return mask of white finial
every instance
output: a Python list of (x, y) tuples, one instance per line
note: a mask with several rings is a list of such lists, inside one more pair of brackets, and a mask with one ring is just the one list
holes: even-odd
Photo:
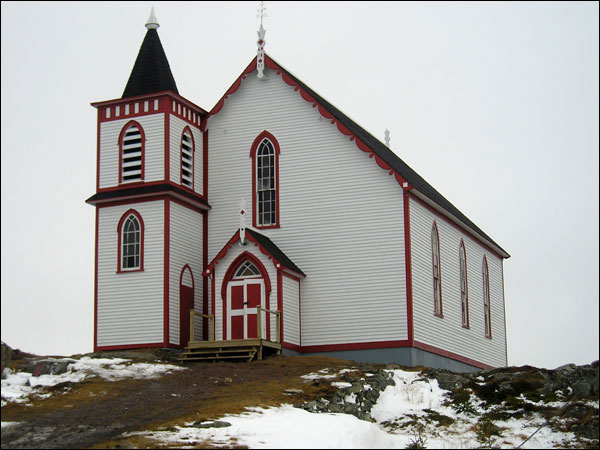
[(385, 131), (385, 145), (388, 147), (390, 147), (390, 132), (387, 128)]
[(266, 8), (264, 1), (260, 1), (260, 7), (258, 10), (260, 17), (260, 26), (258, 32), (258, 39), (257, 43), (258, 47), (257, 54), (257, 70), (258, 72), (257, 77), (261, 80), (265, 78), (264, 71), (264, 46), (266, 42), (265, 37), (266, 31), (263, 26), (263, 18), (267, 16), (265, 12)]
[(240, 203), (240, 245), (246, 245), (245, 235), (246, 225), (246, 206), (245, 199), (242, 199)]
[(153, 29), (158, 29), (160, 25), (159, 25), (155, 16), (154, 9), (153, 7), (152, 7), (150, 15), (146, 24), (145, 25), (148, 30)]

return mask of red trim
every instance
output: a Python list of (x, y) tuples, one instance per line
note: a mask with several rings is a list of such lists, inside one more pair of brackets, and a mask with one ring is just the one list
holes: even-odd
[[(181, 103), (197, 114), (197, 123), (180, 114), (176, 115), (189, 123), (198, 127), (200, 123), (207, 113), (206, 111), (188, 100), (171, 91), (163, 91), (156, 93), (148, 94), (140, 96), (116, 99), (106, 101), (90, 103), (92, 106), (98, 109), (101, 121), (106, 122), (128, 118), (167, 112), (172, 111), (172, 102), (164, 101), (168, 98)], [(114, 113), (114, 107), (121, 106), (123, 110), (117, 117)], [(111, 114), (110, 118), (106, 118), (106, 109), (111, 106)], [(154, 100), (159, 100), (159, 105), (158, 109), (154, 110)], [(148, 111), (144, 111), (144, 102), (149, 101)], [(125, 105), (130, 105), (129, 114), (125, 114)], [(139, 111), (135, 114), (135, 103), (139, 103)]]
[(407, 304), (407, 332), (408, 342), (412, 344), (414, 340), (413, 309), (412, 275), (411, 239), (410, 226), (410, 207), (409, 203), (410, 197), (408, 191), (404, 190), (403, 193), (404, 221), (405, 243), (406, 284)]
[(170, 153), (171, 149), (170, 142), (170, 111), (165, 107), (164, 116), (164, 175), (164, 179), (171, 183), (170, 172)]
[(169, 346), (169, 278), (170, 256), (170, 203), (169, 199), (165, 199), (164, 202), (164, 345)]
[(163, 343), (149, 343), (145, 344), (136, 344), (118, 345), (97, 347), (95, 351), (100, 351), (121, 350), (127, 349), (150, 348), (178, 348), (180, 347), (171, 344), (167, 345)]
[[(118, 239), (117, 254), (118, 252), (117, 265), (117, 273), (125, 273), (140, 272), (144, 270), (144, 223), (140, 213), (133, 209), (128, 209), (121, 217), (118, 223), (117, 229)], [(134, 215), (138, 221), (140, 226), (140, 255), (139, 268), (131, 270), (123, 269), (121, 257), (122, 255), (122, 228), (125, 221), (130, 215)]]
[(277, 271), (277, 310), (280, 311), (280, 341), (283, 345), (284, 340), (283, 327), (284, 312), (283, 311), (283, 290), (282, 271)]
[[(465, 266), (465, 290), (466, 288), (465, 294), (466, 298), (465, 300), (466, 306), (465, 304), (466, 312), (466, 324), (462, 324), (463, 328), (470, 329), (469, 303), (468, 284), (468, 268), (466, 252), (466, 248), (463, 239), (461, 238), (459, 249), (459, 278), (460, 276), (460, 252), (464, 256)], [(462, 322), (462, 285), (460, 286), (461, 294), (461, 324)]]
[(303, 346), (301, 348), (302, 353), (304, 353), (338, 351), (361, 350), (384, 348), (409, 347), (411, 346), (407, 340), (398, 340), (396, 341), (389, 341), (367, 342), (358, 343), (338, 344)]
[(434, 315), (443, 319), (444, 318), (443, 313), (442, 290), (441, 260), (441, 254), (439, 232), (436, 222), (434, 218), (432, 229), (432, 237), (434, 232), (435, 232), (437, 244), (438, 267), (439, 289), (439, 312), (435, 310), (435, 267), (433, 255), (433, 247), (432, 250), (432, 273), (433, 277), (434, 309)]
[(192, 280), (192, 288), (195, 288), (195, 283), (194, 279), (193, 272), (189, 264), (185, 264), (182, 269), (180, 273), (179, 282), (180, 286), (182, 283), (183, 275), (186, 269), (188, 269), (190, 273)]
[(203, 154), (203, 190), (202, 194), (206, 200), (208, 197), (208, 153), (209, 145), (208, 134), (208, 130), (203, 132), (203, 150), (202, 148)]
[[(240, 240), (240, 234), (239, 229), (206, 267), (203, 273), (203, 276), (207, 276), (212, 273), (216, 264), (218, 264), (221, 259), (226, 256), (229, 250), (236, 242)], [(284, 267), (270, 252), (254, 239), (250, 233), (246, 233), (246, 239), (251, 242), (253, 242), (256, 247), (273, 262), (273, 264), (277, 270), (284, 270)]]
[(298, 345), (282, 341), (282, 348), (283, 348), (295, 351), (299, 353), (302, 353), (302, 347)]
[[(184, 324), (183, 321), (185, 321), (189, 324), (189, 314), (186, 315), (181, 313), (182, 299), (182, 286), (186, 286), (182, 284), (184, 272), (187, 270), (189, 271), (192, 281), (192, 293), (193, 291), (192, 300), (192, 308), (195, 309), (195, 299), (196, 289), (194, 277), (193, 272), (189, 264), (185, 264), (182, 269), (180, 273), (179, 280), (179, 293), (180, 321), (179, 325), (180, 335), (178, 348), (185, 348), (186, 344), (181, 345), (181, 339), (182, 335), (181, 331)], [(189, 326), (187, 324), (188, 330), (188, 335), (191, 330), (189, 330)], [(189, 336), (190, 340), (193, 340), (191, 336)]]
[[(253, 227), (260, 229), (279, 228), (280, 226), (280, 221), (279, 182), (279, 164), (280, 146), (276, 138), (271, 133), (264, 129), (254, 140), (251, 147), (250, 154), (252, 161), (252, 189), (253, 195), (252, 199), (253, 207), (253, 212), (252, 217), (253, 223)], [(273, 144), (275, 153), (274, 157), (275, 173), (276, 212), (276, 217), (275, 224), (267, 225), (259, 225), (257, 220), (258, 214), (258, 206), (257, 201), (258, 193), (256, 187), (257, 170), (256, 169), (256, 154), (258, 147), (264, 138), (267, 138)]]
[(504, 277), (503, 260), (501, 260), (502, 278), (502, 287), (503, 301), (504, 323), (505, 348), (505, 365), (508, 366), (508, 361), (507, 342), (507, 338), (506, 317), (506, 303), (504, 289)]
[(416, 341), (414, 343), (414, 347), (422, 350), (442, 356), (467, 364), (483, 369), (489, 369), (494, 367), (474, 360), (448, 351), (444, 350)]
[[(208, 261), (208, 217), (205, 211), (202, 216), (203, 224), (203, 233), (202, 266), (206, 268)], [(208, 294), (208, 280), (206, 277), (202, 277), (203, 284), (202, 285), (203, 290), (202, 305), (202, 310), (203, 314), (208, 315), (209, 313), (209, 307), (208, 303), (209, 299)], [(208, 320), (203, 318), (203, 324), (207, 324), (203, 328), (203, 339), (208, 341)]]
[(93, 345), (94, 351), (97, 351), (98, 327), (98, 242), (99, 220), (99, 210), (100, 209), (96, 208), (95, 213), (95, 247), (94, 270), (94, 326)]
[(478, 239), (485, 239), (473, 231), (466, 224), (464, 228), (458, 225), (454, 222), (450, 220), (444, 215), (435, 209), (413, 194), (410, 194), (412, 199), (416, 201), (422, 206), (427, 209), (432, 213), (436, 215), (437, 218), (444, 220), (444, 222), (455, 228), (457, 230), (462, 234), (466, 234), (470, 236), (473, 242), (477, 243), (480, 247), (493, 254), (497, 257), (501, 259), (505, 259), (505, 257), (501, 255), (491, 247), (485, 244)]
[(100, 143), (101, 143), (100, 129), (101, 117), (100, 119), (101, 111), (99, 110), (96, 112), (98, 113), (97, 120), (97, 153), (96, 158), (97, 162), (96, 173), (96, 190), (97, 192), (100, 188), (99, 179), (100, 181), (100, 153), (101, 147)]
[[(316, 107), (323, 117), (330, 120), (331, 124), (335, 124), (340, 132), (349, 137), (349, 141), (354, 141), (357, 147), (361, 150), (368, 153), (370, 158), (373, 158), (377, 165), (388, 172), (389, 175), (394, 177), (398, 183), (402, 186), (406, 183), (410, 187), (407, 182), (401, 175), (388, 165), (369, 147), (348, 130), (345, 126), (320, 104), (307, 92), (298, 85), (267, 55), (265, 55), (265, 63), (267, 67), (275, 71), (277, 75), (281, 75), (284, 82), (294, 88), (304, 100), (312, 104), (313, 107)], [(243, 72), (234, 82), (226, 93), (209, 112), (207, 119), (211, 116), (217, 114), (223, 106), (225, 100), (239, 88), (246, 75), (256, 69), (256, 58), (253, 59)], [(203, 122), (202, 129), (206, 129), (206, 121)]]

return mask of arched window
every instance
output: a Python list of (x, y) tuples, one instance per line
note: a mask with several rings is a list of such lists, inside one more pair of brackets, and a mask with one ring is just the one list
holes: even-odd
[(260, 272), (259, 271), (254, 264), (247, 260), (242, 264), (240, 266), (236, 272), (235, 278), (240, 278), (260, 276)]
[(119, 222), (118, 229), (119, 240), (118, 247), (119, 251), (118, 256), (119, 261), (118, 266), (118, 272), (129, 271), (143, 270), (143, 222), (138, 212), (131, 210), (124, 214)]
[(194, 143), (192, 134), (188, 126), (183, 132), (181, 140), (181, 184), (193, 190), (194, 166)]
[(461, 307), (462, 322), (462, 326), (466, 328), (469, 328), (468, 292), (467, 275), (466, 254), (464, 242), (461, 238), (459, 250), (459, 259), (460, 281)]
[(490, 298), (489, 275), (487, 259), (484, 255), (482, 266), (483, 293), (484, 315), (484, 321), (485, 335), (487, 338), (491, 338), (491, 317)]
[(125, 126), (122, 131), (119, 140), (120, 154), (119, 167), (120, 165), (119, 180), (120, 183), (126, 183), (142, 181), (144, 177), (144, 144), (145, 140), (143, 131), (140, 125), (136, 122), (132, 121)]
[(274, 136), (264, 130), (254, 141), (250, 154), (253, 161), (253, 188), (254, 192), (253, 205), (253, 225), (258, 228), (268, 228), (279, 227), (279, 183), (278, 176), (279, 172), (278, 167), (279, 145)]
[(434, 222), (431, 233), (432, 256), (433, 278), (434, 309), (434, 314), (443, 318), (442, 301), (441, 278), (440, 255), (440, 248), (438, 228), (436, 223)]

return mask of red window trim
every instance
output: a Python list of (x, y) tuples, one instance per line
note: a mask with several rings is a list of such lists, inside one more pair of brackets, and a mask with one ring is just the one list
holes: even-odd
[[(462, 322), (462, 285), (460, 286), (461, 296), (461, 322), (464, 329), (470, 329), (469, 305), (468, 282), (468, 272), (467, 265), (466, 248), (463, 240), (461, 237), (459, 248), (459, 253), (461, 251), (464, 258), (465, 266), (464, 276), (465, 278), (464, 283), (465, 281), (465, 296), (466, 320), (466, 324)], [(459, 279), (460, 277), (460, 253), (459, 254)]]
[[(180, 144), (180, 184), (182, 188), (191, 190), (195, 192), (195, 141), (194, 136), (190, 127), (186, 126), (182, 131), (181, 135)], [(187, 129), (191, 137), (192, 145), (192, 186), (190, 187), (183, 183), (183, 137)]]
[[(118, 223), (117, 230), (118, 237), (117, 266), (117, 273), (125, 273), (140, 272), (144, 270), (144, 223), (140, 214), (135, 209), (130, 209), (123, 214)], [(139, 268), (129, 270), (122, 268), (122, 228), (127, 218), (132, 215), (134, 215), (138, 221), (140, 226), (140, 264)]]
[(434, 220), (432, 228), (432, 233), (435, 231), (437, 243), (438, 268), (439, 288), (439, 312), (435, 310), (435, 269), (433, 253), (433, 246), (432, 249), (432, 275), (434, 299), (434, 315), (437, 317), (444, 318), (443, 312), (442, 291), (441, 259), (440, 240), (438, 227), (436, 221)]
[[(143, 183), (145, 178), (145, 133), (143, 128), (138, 122), (134, 120), (130, 120), (122, 129), (120, 133), (118, 141), (119, 149), (119, 185), (135, 185), (139, 183)], [(142, 147), (141, 152), (141, 180), (137, 181), (129, 182), (123, 182), (123, 166), (122, 168), (123, 160), (123, 140), (125, 133), (131, 126), (136, 126), (140, 132), (142, 141), (141, 144)]]
[[(276, 138), (269, 131), (263, 130), (255, 139), (251, 147), (250, 156), (252, 160), (252, 199), (253, 210), (252, 219), (254, 228), (260, 229), (279, 228), (280, 224), (279, 174), (279, 161), (280, 147)], [(274, 147), (275, 153), (274, 161), (275, 167), (275, 179), (276, 201), (276, 216), (275, 224), (269, 225), (259, 225), (257, 220), (258, 214), (257, 189), (256, 184), (256, 153), (260, 144), (265, 137), (270, 140)]]
[[(486, 275), (485, 280), (481, 281), (487, 282), (487, 286), (484, 286), (484, 329), (485, 337), (492, 340), (492, 334), (491, 311), (491, 295), (489, 283), (489, 268), (486, 255), (483, 255), (482, 269), (485, 270)], [(489, 334), (485, 326), (485, 322), (486, 308), (487, 310), (487, 315), (489, 322)], [(487, 307), (485, 296), (487, 292)]]

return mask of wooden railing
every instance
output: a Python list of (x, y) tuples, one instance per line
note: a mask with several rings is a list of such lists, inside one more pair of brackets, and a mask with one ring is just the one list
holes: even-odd
[(262, 316), (261, 311), (267, 313), (267, 326), (269, 326), (270, 322), (268, 319), (268, 314), (275, 314), (276, 318), (276, 336), (274, 342), (278, 344), (281, 342), (280, 336), (280, 332), (281, 312), (279, 311), (270, 310), (260, 307), (262, 306), (256, 306), (257, 314), (257, 329), (258, 339), (262, 339)]
[(193, 342), (195, 341), (195, 316), (197, 316), (208, 319), (208, 341), (215, 341), (215, 319), (214, 315), (208, 315), (200, 313), (193, 309), (190, 309), (190, 341)]

